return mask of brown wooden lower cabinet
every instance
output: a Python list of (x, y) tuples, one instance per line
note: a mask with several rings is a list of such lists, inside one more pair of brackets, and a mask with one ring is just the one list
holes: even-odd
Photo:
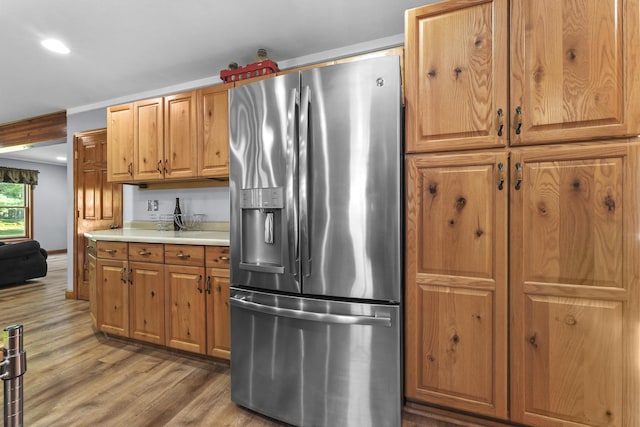
[(640, 143), (632, 139), (460, 154), (420, 154), (407, 156), (406, 312), (405, 387), (407, 400), (529, 425), (554, 427), (603, 426), (627, 427), (640, 425), (640, 248)]
[(204, 266), (200, 267), (171, 265), (167, 265), (165, 272), (165, 286), (167, 299), (166, 312), (166, 329), (167, 345), (170, 347), (202, 354), (206, 352), (206, 320), (204, 286), (205, 282), (204, 273)]
[(206, 247), (208, 256), (205, 269), (205, 246), (129, 243), (99, 241), (96, 272), (97, 325), (97, 329), (106, 333), (135, 339), (195, 353), (206, 354), (226, 359), (230, 357), (228, 296), (229, 292), (228, 247)]

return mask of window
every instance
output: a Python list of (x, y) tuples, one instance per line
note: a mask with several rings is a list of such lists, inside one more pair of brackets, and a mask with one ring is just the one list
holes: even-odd
[(31, 222), (31, 207), (32, 196), (31, 185), (27, 184), (13, 183), (0, 183), (0, 240), (7, 239), (31, 238), (32, 233)]

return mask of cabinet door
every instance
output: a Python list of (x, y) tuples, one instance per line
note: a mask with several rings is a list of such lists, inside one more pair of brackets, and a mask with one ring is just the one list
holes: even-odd
[(163, 178), (166, 166), (164, 162), (163, 115), (163, 98), (155, 98), (137, 102), (134, 105), (134, 118), (135, 128), (134, 145), (135, 149), (134, 158), (134, 178), (137, 180), (157, 180)]
[(107, 173), (108, 181), (113, 182), (127, 182), (132, 180), (133, 176), (133, 169), (134, 153), (133, 148), (134, 124), (133, 104), (132, 103), (107, 108)]
[(508, 134), (507, 73), (507, 0), (444, 2), (410, 10), (406, 13), (405, 44), (406, 106), (406, 150), (410, 153), (458, 150), (472, 148), (501, 147), (506, 145)]
[(165, 298), (166, 345), (175, 348), (187, 351), (206, 354), (206, 332), (204, 284), (204, 267), (198, 267), (165, 265)]
[(625, 426), (640, 425), (637, 403), (640, 353), (638, 303), (640, 294), (639, 205), (640, 174), (638, 144), (618, 144), (604, 142), (540, 149), (519, 150), (512, 152), (511, 227), (511, 414), (515, 421), (538, 426)]
[(129, 287), (127, 279), (127, 262), (118, 260), (97, 259), (97, 290), (98, 312), (98, 329), (106, 333), (128, 337), (129, 333)]
[(165, 139), (164, 152), (166, 168), (165, 178), (188, 178), (195, 177), (197, 169), (196, 148), (196, 91), (182, 93), (164, 97), (164, 119)]
[(230, 359), (230, 318), (229, 295), (229, 270), (217, 269), (208, 269), (206, 292), (207, 304), (207, 354), (226, 359)]
[(217, 177), (228, 177), (229, 151), (228, 120), (228, 91), (232, 84), (222, 84), (198, 90), (198, 147), (197, 151), (198, 167), (198, 176)]
[(163, 264), (143, 263), (129, 263), (129, 273), (131, 282), (130, 291), (130, 334), (131, 338), (163, 345), (165, 341), (165, 326), (164, 321), (165, 317), (164, 286), (164, 268)]
[(407, 156), (406, 287), (406, 349), (405, 382), (407, 398), (500, 418), (507, 418), (507, 213), (508, 185), (506, 181), (508, 169), (506, 153)]
[(512, 113), (511, 145), (551, 143), (640, 134), (640, 56), (637, 51), (640, 44), (638, 0), (583, 0), (578, 3), (567, 0), (513, 0), (511, 12), (511, 103)]

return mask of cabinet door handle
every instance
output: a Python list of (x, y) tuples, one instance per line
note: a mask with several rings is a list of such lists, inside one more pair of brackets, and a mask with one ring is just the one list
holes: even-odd
[(132, 176), (133, 174), (133, 164), (134, 163), (130, 162), (127, 167), (128, 174)]
[(211, 294), (211, 276), (207, 276), (206, 282), (205, 284), (206, 292), (209, 294)]
[(497, 110), (498, 120), (498, 130), (497, 134), (500, 138), (503, 134), (504, 124), (503, 115), (504, 115), (502, 107)]
[(516, 177), (515, 190), (520, 190), (523, 179), (523, 177), (522, 166), (520, 162), (516, 162), (515, 166), (516, 172)]
[(515, 131), (516, 135), (520, 135), (521, 134), (522, 122), (522, 110), (521, 106), (517, 106), (515, 110), (516, 114), (516, 118), (517, 122), (516, 123), (516, 127)]
[(167, 174), (169, 173), (168, 168), (168, 159), (165, 159), (164, 162), (164, 173)]
[(132, 269), (129, 269), (128, 273), (127, 274), (127, 281), (129, 285), (133, 285), (133, 282), (131, 278), (132, 276)]
[(502, 191), (504, 187), (505, 178), (504, 174), (505, 170), (504, 165), (501, 161), (499, 164), (498, 162), (498, 190)]
[(160, 160), (158, 161), (157, 172), (160, 174), (162, 174), (163, 170), (162, 169), (162, 160)]
[(536, 341), (537, 339), (536, 334), (533, 334), (528, 340), (529, 344), (534, 348), (537, 348), (538, 346)]
[(197, 281), (197, 290), (201, 293), (203, 292), (203, 288), (201, 287), (202, 279), (202, 275), (199, 275)]
[(121, 282), (126, 284), (126, 282), (124, 276), (126, 272), (126, 268), (124, 267), (123, 267), (120, 272), (120, 280)]

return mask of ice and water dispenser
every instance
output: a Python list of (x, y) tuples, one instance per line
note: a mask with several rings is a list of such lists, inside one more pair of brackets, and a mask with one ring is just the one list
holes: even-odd
[(283, 253), (283, 241), (284, 221), (283, 212), (284, 204), (282, 187), (274, 187), (270, 188), (253, 188), (240, 190), (242, 251), (240, 269), (259, 272), (284, 274)]

